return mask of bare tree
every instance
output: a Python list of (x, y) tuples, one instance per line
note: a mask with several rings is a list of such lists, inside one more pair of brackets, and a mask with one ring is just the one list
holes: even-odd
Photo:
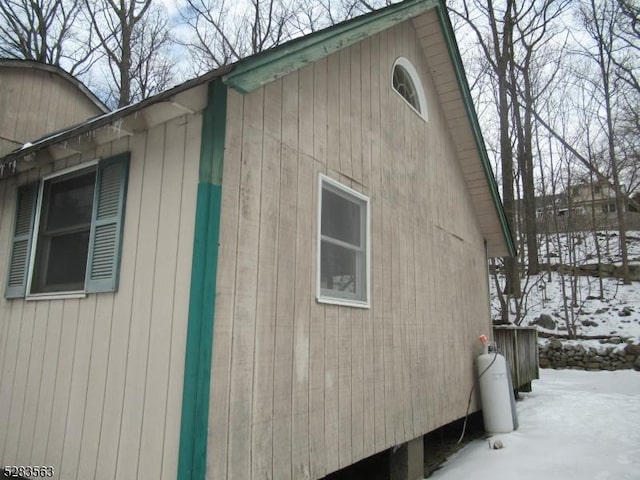
[(103, 52), (108, 61), (107, 69), (111, 78), (107, 102), (120, 107), (158, 92), (166, 88), (174, 76), (168, 50), (171, 40), (166, 12), (157, 4), (152, 5), (152, 0), (85, 0), (85, 5), (92, 28), (98, 40), (96, 48)]
[(513, 101), (513, 120), (516, 137), (518, 168), (521, 177), (523, 198), (521, 216), (523, 220), (527, 255), (527, 274), (536, 275), (539, 270), (537, 236), (535, 194), (535, 177), (533, 156), (534, 136), (533, 112), (540, 97), (555, 79), (557, 69), (553, 68), (548, 78), (544, 78), (543, 72), (548, 64), (555, 64), (555, 57), (562, 54), (563, 48), (546, 48), (555, 35), (554, 22), (561, 15), (568, 5), (568, 0), (549, 0), (542, 2), (531, 2), (518, 12), (518, 20), (514, 25), (517, 32), (515, 47), (519, 52), (510, 63), (510, 79), (509, 84), (510, 94)]
[[(508, 220), (521, 242), (520, 254), (528, 273), (534, 276), (538, 271), (538, 252), (535, 195), (535, 164), (533, 159), (535, 123), (533, 113), (540, 96), (554, 79), (554, 71), (542, 82), (545, 61), (540, 60), (541, 52), (548, 58), (557, 57), (559, 52), (544, 48), (553, 36), (554, 30), (553, 25), (568, 5), (568, 0), (539, 0), (531, 2), (519, 2), (515, 0), (460, 0), (450, 5), (450, 10), (457, 18), (462, 20), (474, 35), (487, 67), (482, 71), (491, 76), (494, 90), (495, 110), (498, 121), (499, 152), (504, 209)], [(516, 305), (521, 303), (517, 298), (522, 294), (521, 283), (521, 273), (517, 259), (505, 259), (506, 277), (505, 293), (513, 296)], [(522, 194), (523, 202), (515, 202), (517, 192)], [(516, 323), (520, 313), (516, 307)]]
[[(514, 185), (515, 174), (514, 167), (514, 154), (511, 136), (511, 115), (508, 86), (509, 78), (509, 63), (513, 57), (513, 33), (515, 9), (515, 0), (506, 0), (500, 10), (495, 6), (493, 0), (489, 0), (485, 3), (473, 0), (462, 0), (459, 6), (450, 10), (465, 21), (475, 34), (479, 45), (490, 67), (490, 72), (495, 77), (497, 96), (497, 113), (499, 120), (500, 159), (504, 208), (508, 221), (513, 229), (516, 225)], [(505, 258), (506, 276), (506, 294), (520, 296), (520, 276), (516, 258)]]
[(5, 0), (0, 3), (0, 57), (32, 60), (62, 67), (73, 74), (82, 74), (90, 68), (95, 57), (87, 46), (90, 41), (90, 33), (81, 28), (81, 12), (83, 5), (80, 0)]
[(621, 185), (619, 163), (615, 137), (614, 120), (616, 106), (615, 102), (617, 91), (614, 53), (617, 49), (618, 25), (621, 13), (620, 5), (614, 2), (591, 0), (587, 4), (582, 5), (579, 11), (581, 20), (587, 34), (591, 37), (595, 44), (593, 49), (584, 52), (597, 65), (600, 81), (602, 82), (600, 92), (602, 96), (604, 109), (604, 131), (606, 139), (607, 153), (616, 200), (616, 209), (618, 220), (620, 249), (622, 258), (623, 279), (626, 284), (630, 284), (630, 279), (626, 235), (626, 224), (625, 205)]
[(191, 55), (196, 73), (221, 66), (272, 47), (292, 38), (292, 24), (294, 5), (280, 0), (250, 0), (243, 2), (220, 0), (186, 0), (186, 7), (181, 10), (181, 15), (189, 33), (188, 38), (181, 39), (180, 43), (187, 48)]

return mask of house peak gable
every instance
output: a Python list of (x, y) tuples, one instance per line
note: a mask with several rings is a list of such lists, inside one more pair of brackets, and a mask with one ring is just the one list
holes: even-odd
[(44, 63), (32, 60), (18, 59), (0, 58), (0, 70), (5, 69), (13, 69), (36, 70), (53, 74), (61, 78), (71, 85), (93, 103), (98, 109), (104, 113), (109, 112), (109, 108), (82, 82), (59, 66)]
[(445, 8), (440, 0), (407, 0), (340, 23), (328, 28), (304, 36), (237, 62), (231, 72), (224, 77), (224, 83), (245, 95), (290, 73), (340, 50), (355, 44), (375, 34), (390, 28), (404, 21), (415, 17), (434, 8)]

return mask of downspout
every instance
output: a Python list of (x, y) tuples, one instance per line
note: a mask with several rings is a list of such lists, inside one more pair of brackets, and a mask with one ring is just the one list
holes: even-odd
[(222, 176), (224, 155), (227, 93), (227, 87), (217, 78), (208, 84), (208, 102), (203, 114), (202, 122), (199, 179), (197, 198), (187, 332), (177, 480), (201, 480), (205, 479), (209, 412), (209, 404), (215, 305), (216, 281), (221, 210)]

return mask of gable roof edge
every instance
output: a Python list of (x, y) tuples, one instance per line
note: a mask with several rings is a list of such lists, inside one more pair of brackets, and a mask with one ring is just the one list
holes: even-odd
[(104, 113), (108, 113), (110, 110), (85, 84), (73, 75), (69, 73), (61, 67), (32, 60), (7, 58), (0, 58), (0, 68), (16, 68), (28, 70), (30, 69), (50, 73), (56, 75), (75, 87), (79, 91), (100, 110)]
[(406, 0), (318, 31), (299, 38), (282, 45), (239, 61), (232, 72), (224, 76), (224, 83), (245, 95), (273, 81), (342, 49), (438, 6), (440, 0)]
[(456, 79), (462, 96), (463, 102), (469, 121), (476, 147), (479, 154), (484, 174), (489, 184), (489, 188), (495, 209), (510, 256), (515, 257), (517, 253), (512, 234), (500, 197), (497, 184), (489, 159), (470, 91), (461, 57), (450, 20), (446, 10), (445, 0), (439, 0), (435, 9), (438, 19), (451, 60)]

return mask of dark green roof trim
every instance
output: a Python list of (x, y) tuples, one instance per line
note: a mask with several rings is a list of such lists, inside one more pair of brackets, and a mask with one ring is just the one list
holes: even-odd
[(468, 84), (461, 57), (450, 20), (443, 0), (439, 0), (436, 10), (437, 15), (450, 56), (452, 64), (472, 130), (485, 175), (489, 183), (489, 187), (502, 230), (510, 255), (515, 257), (517, 253), (510, 228), (503, 207), (499, 194), (498, 188), (489, 159)]
[(330, 54), (354, 44), (368, 37), (433, 8), (439, 4), (438, 0), (408, 0), (401, 2), (305, 36), (239, 62), (231, 72), (224, 77), (225, 83), (243, 94), (249, 93), (308, 64), (323, 58)]
[(183, 394), (177, 480), (205, 480), (206, 466), (213, 339), (221, 209), (222, 205), (222, 171), (224, 152), (227, 88), (219, 79), (213, 79), (208, 86), (208, 104), (203, 114), (200, 160), (200, 174), (197, 195), (193, 253), (183, 386)]

